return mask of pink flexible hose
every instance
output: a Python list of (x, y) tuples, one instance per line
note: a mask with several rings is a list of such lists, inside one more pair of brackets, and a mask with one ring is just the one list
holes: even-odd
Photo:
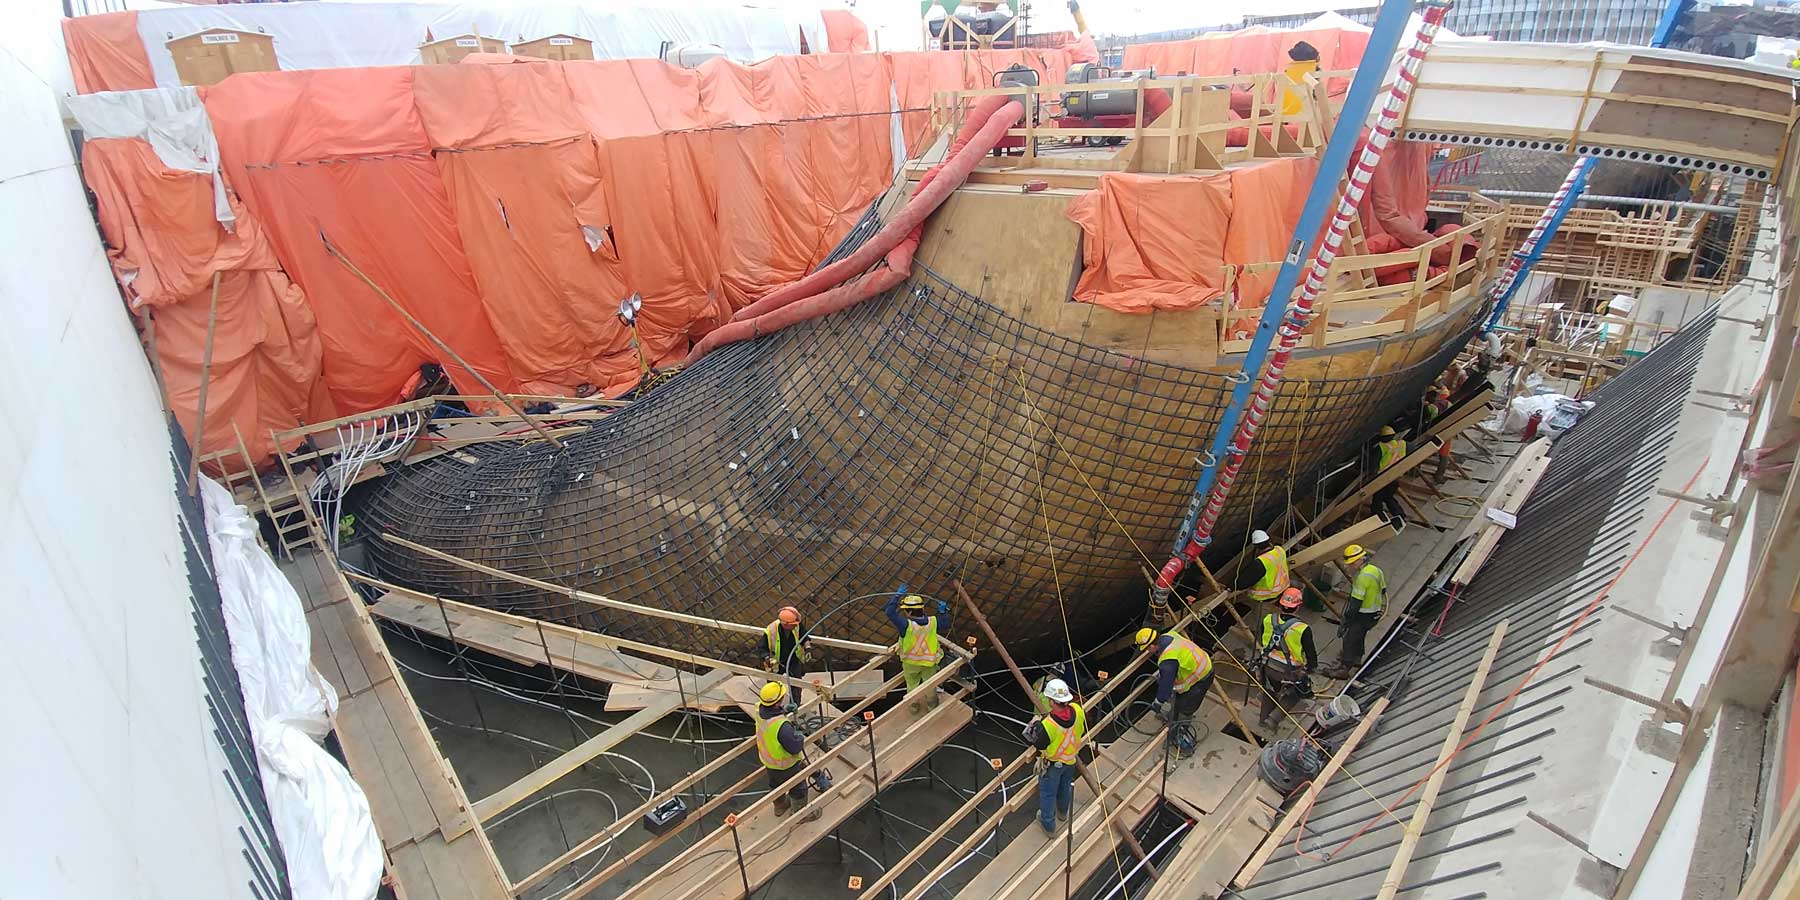
[[(902, 283), (909, 276), (912, 259), (922, 235), (922, 223), (956, 189), (1023, 114), (1023, 105), (1005, 96), (982, 97), (953, 141), (945, 162), (925, 174), (907, 204), (861, 247), (843, 259), (776, 290), (738, 312), (729, 323), (707, 334), (691, 351), (683, 365), (692, 365), (716, 347), (744, 340), (844, 309)], [(855, 278), (884, 258), (887, 269)]]

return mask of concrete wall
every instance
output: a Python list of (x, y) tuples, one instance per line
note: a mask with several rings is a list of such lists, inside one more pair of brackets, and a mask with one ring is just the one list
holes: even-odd
[(168, 437), (154, 383), (109, 271), (85, 198), (51, 85), (67, 81), (54, 0), (10, 4), (7, 27), (0, 32), (0, 241), (0, 570), (6, 577), (0, 628), (0, 707), (5, 710), (6, 740), (0, 740), (0, 793), (8, 813), (0, 819), (0, 893), (9, 898), (248, 898), (250, 874), (238, 829), (246, 820), (223, 773), (227, 765), (206, 706)]

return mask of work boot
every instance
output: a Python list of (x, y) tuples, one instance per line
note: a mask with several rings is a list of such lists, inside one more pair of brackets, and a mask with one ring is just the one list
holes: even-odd
[(782, 794), (777, 796), (773, 803), (776, 817), (785, 817), (792, 809), (792, 802), (786, 794)]
[(909, 704), (909, 710), (911, 714), (916, 717), (922, 714), (924, 710), (924, 707), (920, 701), (914, 701)]
[(1039, 823), (1040, 827), (1047, 836), (1053, 837), (1058, 833), (1058, 829), (1053, 825), (1047, 825), (1040, 819)]

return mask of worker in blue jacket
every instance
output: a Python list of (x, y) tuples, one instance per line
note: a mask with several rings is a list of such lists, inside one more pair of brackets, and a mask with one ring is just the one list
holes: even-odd
[[(947, 634), (950, 623), (948, 605), (943, 601), (936, 601), (936, 613), (926, 613), (926, 601), (921, 595), (908, 592), (904, 584), (890, 598), (884, 611), (898, 631), (897, 654), (901, 660), (906, 687), (909, 694), (932, 677), (942, 656), (940, 639)], [(921, 701), (913, 700), (909, 708), (916, 715), (924, 710)], [(938, 702), (934, 691), (928, 706), (936, 707)]]

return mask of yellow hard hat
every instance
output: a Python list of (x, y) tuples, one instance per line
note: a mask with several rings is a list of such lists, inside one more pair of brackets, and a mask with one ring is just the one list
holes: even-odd
[(917, 594), (909, 594), (903, 598), (900, 604), (901, 608), (906, 609), (919, 609), (924, 607), (924, 601), (923, 597)]
[(1346, 547), (1343, 552), (1343, 559), (1346, 564), (1354, 564), (1362, 561), (1367, 557), (1367, 552), (1360, 544), (1351, 544)]
[(1155, 638), (1157, 634), (1154, 628), (1145, 627), (1136, 632), (1134, 639), (1134, 645), (1140, 648), (1148, 646)]
[(1396, 432), (1393, 427), (1385, 425), (1380, 429), (1379, 436), (1384, 437), (1392, 437), (1396, 435)]
[(765, 684), (760, 691), (759, 695), (760, 703), (766, 706), (774, 706), (786, 698), (787, 690), (783, 683), (771, 681)]

